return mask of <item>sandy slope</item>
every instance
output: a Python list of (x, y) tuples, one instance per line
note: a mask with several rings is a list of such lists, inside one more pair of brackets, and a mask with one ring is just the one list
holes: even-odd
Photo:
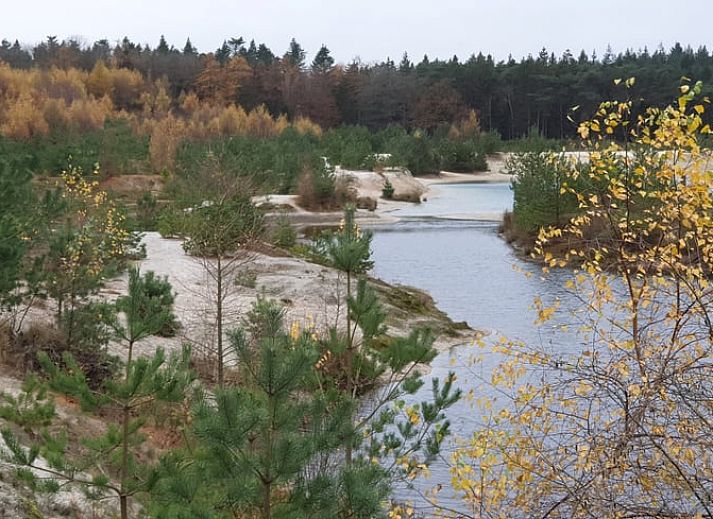
[[(235, 284), (235, 273), (227, 281), (232, 288), (225, 304), (226, 310), (224, 318), (227, 328), (238, 324), (260, 294), (279, 301), (285, 306), (287, 324), (295, 321), (299, 323), (313, 322), (318, 332), (323, 334), (332, 326), (345, 326), (345, 316), (343, 302), (345, 291), (345, 281), (339, 271), (296, 258), (270, 256), (258, 253), (248, 253), (240, 262), (240, 270), (254, 276), (255, 287), (246, 287)], [(185, 255), (180, 241), (161, 238), (157, 233), (147, 233), (144, 239), (147, 249), (147, 258), (141, 262), (140, 267), (143, 271), (151, 270), (159, 275), (168, 277), (177, 295), (175, 305), (176, 315), (184, 326), (180, 336), (172, 339), (158, 338), (148, 339), (138, 346), (140, 352), (149, 353), (158, 346), (176, 350), (183, 341), (198, 345), (215, 343), (213, 302), (214, 282), (206, 273), (201, 260)], [(423, 316), (413, 316), (399, 322), (392, 322), (392, 333), (399, 335), (407, 333), (411, 328), (424, 320)], [(114, 280), (107, 286), (108, 290), (121, 291), (125, 280)], [(444, 340), (438, 346), (445, 347), (464, 340)]]

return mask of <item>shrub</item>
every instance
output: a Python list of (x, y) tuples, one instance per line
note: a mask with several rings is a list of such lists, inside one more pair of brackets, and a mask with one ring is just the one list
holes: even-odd
[(136, 215), (137, 226), (140, 230), (149, 231), (156, 230), (158, 213), (158, 202), (156, 198), (152, 193), (147, 191), (137, 200)]
[(523, 138), (508, 141), (505, 147), (507, 151), (518, 153), (542, 153), (552, 151), (561, 150), (564, 142), (553, 139), (548, 139), (543, 136), (537, 127), (531, 127), (528, 132), (527, 136)]
[(255, 289), (257, 285), (257, 276), (255, 272), (250, 270), (242, 270), (236, 275), (235, 282), (236, 285), (246, 288)]
[(562, 156), (549, 153), (525, 153), (513, 155), (507, 162), (506, 167), (509, 174), (513, 175), (514, 206), (513, 210), (514, 222), (517, 228), (528, 233), (532, 233), (544, 226), (563, 224), (577, 209), (577, 200), (572, 194), (562, 193), (563, 182), (568, 181), (571, 185), (571, 180), (566, 178), (566, 162)]
[(373, 154), (371, 135), (367, 128), (358, 126), (344, 126), (342, 127), (330, 130), (324, 134), (321, 143), (323, 147), (325, 156), (334, 164), (338, 164), (347, 169), (359, 169), (363, 168), (370, 169), (369, 159)]
[(371, 211), (375, 211), (377, 207), (377, 200), (371, 197), (365, 196), (363, 197), (358, 197), (356, 201), (356, 207), (359, 209), (365, 209)]
[[(5, 362), (22, 371), (41, 371), (42, 367), (37, 359), (39, 354), (46, 354), (54, 363), (63, 364), (66, 354), (70, 354), (83, 369), (91, 386), (97, 388), (108, 377), (115, 373), (118, 367), (118, 359), (108, 353), (106, 346), (110, 335), (108, 324), (110, 317), (107, 305), (101, 304), (88, 304), (64, 315), (60, 328), (35, 322), (26, 330), (7, 338), (6, 350), (3, 354)], [(72, 328), (72, 338), (68, 337), (68, 328)]]
[(323, 166), (322, 168), (305, 168), (300, 178), (297, 190), (299, 204), (306, 209), (328, 209), (334, 207), (335, 203), (335, 187), (336, 181), (333, 173)]
[(167, 206), (158, 214), (157, 221), (157, 229), (163, 238), (173, 238), (185, 235), (188, 217), (184, 211), (174, 206)]
[(290, 223), (290, 222), (287, 216), (283, 214), (277, 220), (277, 224), (274, 232), (273, 239), (274, 243), (280, 247), (287, 249), (291, 248), (296, 244), (297, 238), (297, 233)]
[(393, 194), (392, 199), (395, 201), (415, 203), (417, 204), (421, 202), (420, 194), (418, 192), (410, 191), (411, 192), (395, 193)]
[(437, 152), (439, 154), (441, 163), (441, 169), (454, 172), (464, 172), (483, 171), (487, 170), (486, 154), (476, 141), (471, 139), (467, 140), (454, 140), (444, 139), (439, 142)]
[(388, 136), (384, 144), (386, 152), (392, 153), (387, 165), (407, 168), (412, 174), (417, 175), (436, 173), (440, 172), (440, 158), (433, 148), (433, 144), (431, 139), (428, 135), (421, 131), (417, 130), (410, 134), (405, 133), (398, 133), (392, 130), (392, 136)]
[(496, 131), (490, 131), (490, 132), (478, 134), (477, 141), (482, 151), (486, 156), (494, 154), (498, 152), (502, 148), (503, 144), (501, 135)]
[[(167, 277), (157, 277), (153, 271), (148, 271), (143, 276), (142, 280), (145, 297), (156, 302), (157, 306), (164, 308), (173, 308), (175, 297), (170, 283)], [(161, 337), (174, 337), (180, 328), (180, 323), (172, 311), (162, 321), (162, 327), (154, 334)], [(144, 319), (148, 319), (148, 316), (142, 314), (143, 308), (139, 313), (138, 317)], [(119, 309), (123, 309), (122, 303), (118, 303)]]
[(383, 198), (388, 199), (392, 199), (394, 194), (394, 189), (393, 185), (388, 178), (385, 181), (382, 191), (382, 194)]

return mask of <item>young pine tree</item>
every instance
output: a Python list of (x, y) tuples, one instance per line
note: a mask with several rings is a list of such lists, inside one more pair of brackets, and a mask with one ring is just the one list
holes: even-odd
[[(353, 416), (354, 434), (343, 438), (346, 465), (351, 466), (354, 461), (354, 451), (358, 451), (359, 464), (372, 459), (398, 460), (398, 464), (408, 472), (428, 462), (437, 454), (442, 441), (448, 433), (449, 425), (443, 412), (460, 398), (460, 391), (453, 389), (454, 376), (450, 373), (443, 385), (434, 378), (432, 400), (411, 406), (403, 406), (403, 399), (415, 393), (423, 384), (418, 366), (431, 361), (437, 353), (433, 345), (436, 337), (427, 329), (415, 329), (406, 337), (388, 337), (386, 322), (386, 313), (374, 290), (369, 284), (365, 275), (372, 265), (370, 246), (372, 234), (361, 232), (354, 220), (354, 208), (346, 208), (343, 227), (338, 232), (317, 242), (317, 250), (332, 266), (345, 273), (347, 280), (346, 304), (347, 308), (346, 334), (333, 329), (328, 340), (321, 345), (331, 359), (328, 368), (320, 373), (320, 387), (333, 387), (343, 392), (347, 398), (355, 400), (369, 390), (374, 390), (369, 399), (369, 405), (359, 417)], [(395, 472), (387, 470), (386, 477), (394, 476)], [(387, 462), (391, 469), (397, 466)]]
[(299, 493), (310, 486), (304, 482), (309, 466), (320, 452), (333, 451), (339, 446), (339, 439), (351, 425), (352, 404), (346, 399), (309, 391), (308, 380), (312, 378), (319, 355), (317, 344), (309, 332), (287, 333), (283, 322), (284, 311), (272, 301), (259, 300), (250, 314), (248, 327), (235, 330), (230, 335), (231, 346), (239, 361), (241, 380), (237, 387), (218, 388), (214, 396), (206, 395), (195, 411), (194, 424), (195, 446), (185, 457), (171, 456), (164, 461), (164, 476), (154, 488), (154, 515), (159, 518), (260, 516), (265, 519), (276, 517), (310, 517), (306, 501)]
[(29, 431), (30, 448), (25, 447), (9, 428), (3, 429), (2, 434), (8, 449), (7, 456), (18, 468), (18, 473), (35, 486), (43, 476), (45, 489), (56, 490), (60, 484), (76, 484), (102, 497), (107, 491), (117, 495), (122, 519), (129, 518), (131, 498), (147, 489), (152, 477), (150, 465), (137, 459), (137, 454), (146, 441), (140, 430), (148, 419), (147, 411), (155, 404), (181, 402), (192, 379), (188, 369), (189, 353), (187, 349), (169, 358), (160, 349), (153, 356), (134, 358), (134, 347), (140, 341), (159, 332), (172, 317), (171, 309), (162, 298), (153, 296), (146, 287), (150, 280), (134, 269), (130, 271), (128, 296), (120, 297), (115, 306), (121, 317), (112, 323), (116, 338), (126, 345), (127, 353), (123, 373), (105, 381), (99, 389), (92, 389), (83, 370), (69, 354), (65, 355), (63, 367), (52, 363), (44, 353), (40, 360), (49, 377), (49, 389), (76, 398), (84, 411), (97, 413), (101, 411), (111, 418), (105, 432), (99, 436), (80, 438), (84, 449), (80, 456), (69, 455), (69, 439), (66, 433), (52, 434), (46, 426), (50, 423), (44, 389), (30, 382), (19, 397), (5, 399), (6, 404), (0, 410), (3, 416)]
[(259, 235), (262, 229), (262, 216), (246, 194), (237, 194), (233, 186), (216, 196), (208, 203), (192, 212), (187, 225), (188, 238), (184, 244), (185, 251), (199, 258), (206, 274), (210, 303), (215, 313), (215, 347), (208, 348), (216, 359), (217, 369), (217, 384), (222, 387), (224, 383), (224, 368), (225, 364), (224, 331), (226, 316), (226, 302), (235, 287), (233, 281), (239, 269), (252, 259), (245, 247)]

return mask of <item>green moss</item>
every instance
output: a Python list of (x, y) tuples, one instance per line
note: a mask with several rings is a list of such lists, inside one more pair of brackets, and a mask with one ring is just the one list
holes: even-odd
[(428, 295), (415, 289), (402, 286), (383, 286), (378, 287), (379, 291), (389, 304), (412, 315), (416, 315), (420, 316), (427, 315), (435, 308), (431, 299)]
[(389, 285), (378, 280), (371, 280), (383, 301), (393, 309), (389, 313), (391, 325), (399, 325), (406, 321), (416, 319), (432, 327), (436, 334), (452, 337), (458, 336), (462, 331), (471, 330), (466, 322), (453, 322), (446, 313), (438, 309), (432, 297), (427, 293), (412, 287), (397, 285)]

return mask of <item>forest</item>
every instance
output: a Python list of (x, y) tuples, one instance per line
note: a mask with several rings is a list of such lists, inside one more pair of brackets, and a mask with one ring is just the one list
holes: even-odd
[[(567, 120), (571, 107), (580, 106), (583, 113), (590, 114), (599, 101), (613, 95), (612, 82), (615, 78), (635, 77), (639, 80), (632, 94), (647, 105), (663, 106), (671, 100), (666, 95), (676, 87), (681, 77), (694, 78), (708, 84), (713, 74), (713, 57), (707, 48), (694, 49), (677, 44), (672, 49), (633, 49), (614, 55), (610, 49), (601, 56), (575, 51), (556, 56), (545, 49), (525, 57), (498, 61), (481, 53), (442, 60), (405, 55), (397, 62), (390, 57), (379, 63), (336, 63), (327, 46), (322, 46), (308, 62), (306, 49), (293, 39), (284, 53), (241, 37), (228, 39), (215, 51), (197, 50), (189, 40), (177, 48), (162, 37), (154, 48), (124, 39), (115, 45), (104, 39), (87, 46), (75, 40), (51, 38), (27, 49), (17, 41), (3, 40), (0, 49), (0, 60), (13, 69), (50, 71), (56, 69), (93, 75), (89, 92), (98, 99), (109, 93), (116, 110), (145, 110), (150, 95), (157, 109), (180, 106), (192, 92), (202, 101), (220, 104), (234, 103), (249, 112), (262, 106), (275, 118), (285, 114), (291, 121), (304, 116), (324, 128), (346, 125), (364, 126), (373, 131), (394, 125), (431, 131), (460, 119), (474, 109), (485, 132), (495, 132), (508, 141), (534, 133), (550, 139), (569, 139), (576, 136), (576, 126)], [(50, 97), (72, 101), (72, 90), (49, 92)]]

